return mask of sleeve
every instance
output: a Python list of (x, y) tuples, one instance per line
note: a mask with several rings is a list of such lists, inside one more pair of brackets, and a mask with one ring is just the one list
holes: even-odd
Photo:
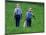
[(32, 12), (32, 16), (35, 18), (34, 14)]
[(17, 14), (16, 13), (16, 9), (15, 7), (13, 15)]
[(16, 8), (15, 8), (13, 13), (13, 17), (14, 17), (16, 12)]
[(31, 14), (33, 15), (32, 11)]
[(16, 7), (14, 10), (14, 16), (16, 13)]
[(22, 13), (22, 9), (20, 9), (21, 11), (21, 15)]
[(20, 9), (21, 11), (21, 19), (22, 17), (22, 9)]
[(16, 7), (14, 10), (14, 14), (16, 11)]

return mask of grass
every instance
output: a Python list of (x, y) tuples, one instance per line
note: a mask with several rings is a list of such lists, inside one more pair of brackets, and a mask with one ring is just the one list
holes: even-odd
[[(20, 3), (22, 10), (22, 18), (20, 22), (20, 27), (18, 28), (16, 28), (15, 23), (14, 17), (13, 16), (14, 10), (16, 6), (15, 7), (16, 1), (15, 3), (13, 2), (7, 2), (6, 5), (6, 10), (5, 14), (6, 12), (5, 17), (6, 21), (5, 19), (6, 24), (5, 22), (6, 28), (6, 33), (17, 33), (30, 32), (44, 32), (44, 18), (43, 20), (44, 15), (44, 11), (43, 4), (42, 3), (38, 4), (40, 3), (27, 3), (23, 2), (25, 3)], [(32, 7), (34, 15), (36, 16), (36, 21), (32, 16), (32, 26), (29, 28), (23, 28), (23, 26), (25, 19), (25, 15), (27, 14), (25, 14), (27, 10), (29, 7)]]

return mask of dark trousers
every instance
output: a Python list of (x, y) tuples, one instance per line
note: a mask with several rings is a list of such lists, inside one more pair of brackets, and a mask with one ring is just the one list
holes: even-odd
[(27, 27), (31, 27), (31, 18), (28, 18), (26, 19), (27, 23)]
[(19, 27), (20, 21), (20, 15), (15, 15), (16, 25), (16, 27)]

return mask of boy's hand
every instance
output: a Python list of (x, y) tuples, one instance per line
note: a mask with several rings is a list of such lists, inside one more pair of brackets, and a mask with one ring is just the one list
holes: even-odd
[(22, 18), (22, 13), (21, 15), (21, 20)]
[(34, 19), (36, 19), (34, 15), (33, 14)]

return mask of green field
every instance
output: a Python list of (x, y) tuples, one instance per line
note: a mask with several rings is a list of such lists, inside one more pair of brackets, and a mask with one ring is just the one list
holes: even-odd
[[(5, 22), (6, 27), (5, 25), (6, 29), (6, 33), (18, 33), (31, 32), (44, 32), (44, 5), (41, 3), (28, 3), (22, 2), (24, 3), (20, 2), (20, 5), (22, 9), (22, 18), (20, 23), (20, 27), (18, 28), (16, 28), (15, 23), (14, 17), (13, 16), (14, 10), (16, 6), (16, 3), (18, 2), (7, 2), (6, 4), (6, 8), (5, 11), (6, 9), (5, 16), (5, 20), (6, 24)], [(36, 18), (36, 21), (32, 16), (32, 26), (29, 28), (24, 28), (23, 26), (25, 19), (25, 15), (27, 14), (25, 14), (27, 10), (29, 7), (32, 7), (33, 12)]]

